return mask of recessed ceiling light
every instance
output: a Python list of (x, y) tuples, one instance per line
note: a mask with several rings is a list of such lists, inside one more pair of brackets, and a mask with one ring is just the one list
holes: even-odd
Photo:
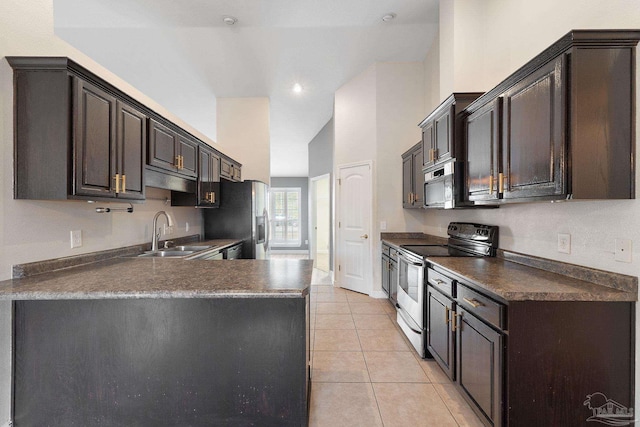
[(232, 16), (223, 16), (223, 22), (228, 25), (234, 25), (238, 20), (238, 19)]
[(292, 89), (294, 93), (301, 93), (302, 91), (302, 87), (299, 83), (295, 83)]
[(383, 22), (388, 22), (394, 19), (397, 15), (394, 13), (388, 13), (381, 18)]

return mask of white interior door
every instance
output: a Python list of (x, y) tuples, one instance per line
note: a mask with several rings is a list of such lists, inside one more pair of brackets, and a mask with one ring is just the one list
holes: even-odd
[(370, 236), (371, 232), (372, 198), (372, 180), (371, 163), (352, 166), (343, 166), (338, 168), (339, 177), (338, 194), (338, 284), (342, 287), (369, 295), (372, 290), (372, 265)]

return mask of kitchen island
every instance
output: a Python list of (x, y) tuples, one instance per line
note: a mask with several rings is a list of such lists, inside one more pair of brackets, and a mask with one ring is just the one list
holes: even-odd
[(296, 426), (307, 425), (309, 386), (309, 288), (313, 262), (296, 260), (244, 260), (216, 261), (146, 258), (114, 258), (25, 278), (0, 281), (0, 298), (13, 300), (14, 347), (13, 386), (14, 425), (139, 425)]

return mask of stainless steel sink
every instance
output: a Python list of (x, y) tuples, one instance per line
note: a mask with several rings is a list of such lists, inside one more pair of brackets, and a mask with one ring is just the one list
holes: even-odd
[(182, 257), (190, 255), (196, 251), (190, 250), (175, 250), (171, 249), (160, 250), (155, 252), (147, 252), (137, 256), (139, 257)]
[(194, 251), (192, 252), (200, 251), (212, 248), (212, 246), (191, 245), (181, 245), (183, 246), (178, 246), (170, 248), (164, 249), (168, 251), (174, 250), (181, 251)]

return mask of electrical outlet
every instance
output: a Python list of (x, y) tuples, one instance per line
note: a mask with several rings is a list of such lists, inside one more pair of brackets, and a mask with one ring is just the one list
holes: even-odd
[(557, 250), (560, 253), (570, 254), (571, 252), (571, 235), (567, 233), (558, 233)]
[(70, 231), (70, 240), (71, 248), (77, 248), (82, 246), (82, 231), (80, 230), (72, 230), (74, 231)]
[(621, 262), (632, 263), (632, 241), (629, 239), (615, 239), (615, 260)]
[(189, 222), (186, 222), (186, 227), (185, 225), (186, 230), (184, 231), (188, 232), (190, 227)]
[(381, 221), (380, 224), (380, 229), (381, 231), (385, 231), (387, 228), (387, 222), (385, 221)]

